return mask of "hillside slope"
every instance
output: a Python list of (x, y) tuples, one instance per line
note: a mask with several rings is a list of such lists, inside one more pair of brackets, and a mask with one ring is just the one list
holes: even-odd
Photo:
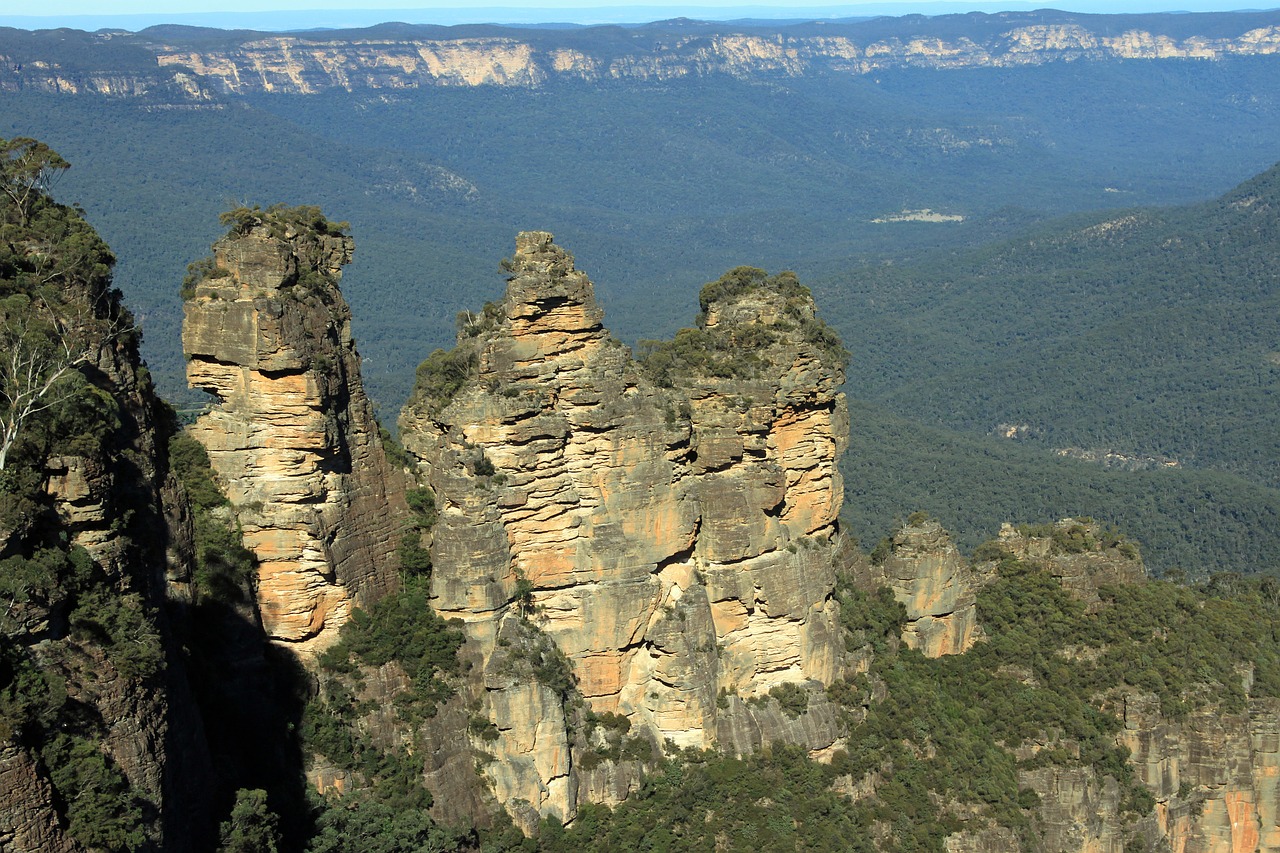
[(1178, 466), (1220, 470), (1272, 489), (1280, 485), (1280, 433), (1275, 428), (1280, 386), (1280, 260), (1274, 249), (1280, 233), (1280, 167), (1275, 167), (1211, 202), (1170, 210), (1129, 210), (1056, 224), (1029, 237), (979, 251), (950, 255), (912, 268), (865, 268), (830, 286), (836, 324), (854, 349), (850, 392), (923, 422), (983, 433), (998, 431), (1042, 447), (1081, 451), (1115, 451), (1128, 466)]

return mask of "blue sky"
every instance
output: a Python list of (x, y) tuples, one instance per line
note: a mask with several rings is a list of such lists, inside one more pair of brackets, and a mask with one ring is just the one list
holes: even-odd
[[(383, 21), (449, 24), (472, 22), (532, 23), (549, 21), (583, 23), (631, 23), (683, 16), (703, 19), (766, 18), (829, 18), (917, 12), (930, 15), (974, 11), (1027, 10), (1046, 7), (1085, 12), (1224, 11), (1250, 6), (1249, 0), (1009, 0), (849, 0), (825, 3), (800, 0), (763, 0), (754, 4), (740, 0), (697, 0), (685, 3), (655, 0), (505, 0), (467, 7), (457, 0), (372, 0), (373, 9), (354, 9), (354, 0), (109, 0), (0, 0), (0, 25), (34, 29), (62, 26), (90, 29), (116, 27), (133, 30), (165, 22), (265, 29), (365, 26)], [(1273, 3), (1252, 3), (1252, 8), (1272, 8)]]

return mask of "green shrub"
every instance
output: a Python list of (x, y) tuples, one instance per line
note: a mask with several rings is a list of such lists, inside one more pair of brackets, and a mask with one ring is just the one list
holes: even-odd
[(241, 789), (236, 792), (236, 800), (228, 820), (221, 824), (219, 834), (220, 838), (219, 853), (276, 853), (280, 837), (278, 826), (279, 818), (268, 806), (267, 793), (259, 789)]
[(468, 722), (468, 731), (473, 735), (485, 741), (491, 742), (497, 740), (500, 735), (498, 728), (492, 721), (485, 717), (480, 715), (472, 715)]
[(318, 235), (342, 236), (350, 227), (349, 222), (329, 222), (318, 206), (305, 205), (293, 207), (278, 203), (264, 210), (257, 205), (251, 207), (241, 206), (220, 214), (220, 223), (230, 228), (230, 234), (243, 236), (255, 227), (267, 226), (272, 237), (283, 238), (289, 230), (312, 233)]
[(437, 509), (434, 495), (429, 488), (413, 488), (406, 491), (406, 501), (410, 509), (417, 517), (419, 521), (429, 527), (437, 519)]
[[(706, 377), (728, 379), (752, 379), (770, 365), (760, 352), (781, 341), (798, 339), (814, 346), (830, 366), (842, 369), (850, 356), (832, 329), (812, 315), (812, 300), (808, 289), (800, 285), (794, 273), (784, 272), (772, 277), (759, 268), (737, 267), (717, 280), (704, 286), (700, 294), (701, 313), (695, 328), (680, 329), (670, 342), (641, 340), (638, 347), (638, 360), (653, 381), (661, 387), (671, 387), (682, 377)], [(762, 320), (706, 325), (707, 313), (714, 304), (737, 299), (755, 290), (764, 290), (781, 297), (783, 316)]]
[(109, 851), (132, 851), (141, 848), (147, 840), (141, 805), (131, 794), (126, 778), (97, 744), (77, 735), (57, 734), (42, 749), (42, 758), (49, 771), (49, 777), (65, 806), (69, 834), (84, 846)]
[(216, 260), (212, 255), (188, 264), (186, 273), (181, 284), (180, 295), (182, 299), (189, 300), (195, 296), (197, 287), (201, 282), (211, 279), (225, 278), (231, 275), (230, 271), (217, 265)]
[(420, 529), (416, 526), (403, 532), (397, 550), (397, 558), (399, 563), (401, 576), (405, 579), (429, 577), (432, 567), (430, 551), (421, 545), (422, 536)]
[(417, 368), (413, 400), (427, 402), (434, 412), (447, 406), (472, 375), (476, 365), (475, 353), (460, 347), (450, 351), (436, 349)]
[(448, 625), (430, 606), (428, 582), (424, 577), (407, 578), (400, 592), (386, 596), (367, 610), (357, 609), (341, 630), (339, 642), (324, 652), (318, 661), (323, 669), (338, 673), (351, 671), (353, 663), (374, 667), (381, 666), (393, 660), (398, 661), (410, 679), (412, 686), (408, 707), (414, 712), (429, 716), (434, 714), (436, 705), (451, 692), (441, 676), (457, 673), (460, 667), (457, 654), (464, 640), (462, 632)]
[(101, 645), (115, 669), (124, 677), (130, 679), (146, 679), (155, 676), (164, 667), (164, 652), (153, 616), (145, 609), (138, 594), (122, 595), (115, 591), (104, 587), (95, 587), (79, 596), (77, 605), (70, 614), (70, 623), (77, 635)]
[(769, 691), (769, 696), (776, 700), (786, 716), (793, 719), (797, 718), (808, 710), (809, 700), (809, 693), (803, 686), (793, 683), (785, 683), (772, 687)]
[(996, 540), (989, 540), (982, 543), (974, 550), (972, 558), (974, 563), (989, 562), (998, 562), (1013, 556)]

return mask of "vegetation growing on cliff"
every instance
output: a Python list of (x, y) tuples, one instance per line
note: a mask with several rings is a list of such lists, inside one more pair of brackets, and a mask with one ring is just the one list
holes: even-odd
[(476, 365), (476, 354), (473, 347), (461, 344), (453, 350), (436, 349), (418, 367), (416, 372), (417, 380), (409, 404), (425, 403), (433, 411), (438, 411), (447, 406), (473, 375)]
[[(323, 693), (307, 702), (300, 735), (307, 750), (321, 754), (339, 768), (357, 773), (367, 789), (326, 807), (320, 819), (320, 832), (311, 849), (329, 851), (340, 838), (330, 836), (345, 827), (348, 831), (371, 832), (365, 821), (376, 819), (388, 807), (402, 814), (404, 833), (439, 832), (425, 811), (432, 805), (432, 796), (422, 783), (422, 760), (415, 745), (418, 727), (454, 692), (447, 679), (460, 671), (458, 653), (465, 636), (436, 615), (430, 606), (428, 580), (424, 575), (405, 578), (402, 589), (380, 600), (367, 610), (356, 609), (341, 630), (341, 641), (324, 652), (318, 663), (325, 674)], [(409, 734), (408, 742), (389, 746), (371, 737), (361, 719), (382, 703), (390, 703)], [(405, 689), (393, 688), (388, 695), (368, 695), (369, 682), (381, 668), (394, 664), (390, 675), (376, 676), (377, 682), (407, 680)]]
[[(155, 560), (156, 496), (148, 479), (145, 429), (152, 400), (146, 372), (137, 366), (133, 322), (111, 285), (112, 254), (78, 210), (53, 201), (48, 190), (69, 164), (41, 142), (19, 138), (0, 142), (0, 366), (0, 622), (0, 748), (21, 758), (53, 792), (44, 805), (77, 844), (112, 851), (133, 850), (159, 839), (157, 814), (145, 781), (125, 776), (120, 748), (112, 745), (120, 696), (129, 694), (136, 713), (154, 713), (169, 659), (157, 611), (161, 603), (151, 561)], [(114, 539), (113, 551), (94, 550), (96, 533)], [(77, 519), (68, 506), (72, 500), (86, 504), (87, 517)]]
[[(773, 276), (758, 268), (739, 266), (724, 274), (721, 278), (704, 286), (700, 293), (700, 312), (695, 328), (680, 329), (671, 341), (640, 341), (639, 360), (654, 381), (662, 387), (671, 387), (680, 377), (703, 376), (727, 379), (754, 379), (770, 362), (762, 352), (773, 345), (810, 347), (828, 368), (842, 373), (849, 354), (834, 331), (815, 316), (812, 297), (793, 272), (785, 271)], [(739, 317), (735, 309), (739, 303), (750, 305), (751, 317)], [(723, 312), (714, 325), (708, 325), (709, 311)]]
[[(870, 645), (876, 656), (869, 675), (833, 686), (832, 696), (847, 708), (851, 748), (825, 769), (782, 746), (745, 760), (693, 753), (674, 755), (651, 775), (635, 799), (612, 811), (589, 806), (570, 831), (547, 821), (542, 838), (518, 844), (545, 849), (610, 849), (613, 845), (835, 847), (850, 849), (936, 850), (971, 812), (1025, 834), (1034, 832), (1036, 797), (1020, 775), (1050, 763), (1084, 766), (1120, 782), (1124, 808), (1136, 815), (1151, 810), (1150, 794), (1137, 784), (1114, 740), (1117, 721), (1109, 706), (1119, 688), (1153, 693), (1171, 717), (1208, 704), (1227, 712), (1240, 710), (1251, 697), (1280, 695), (1280, 650), (1272, 623), (1280, 586), (1221, 575), (1195, 590), (1164, 583), (1102, 590), (1103, 611), (1091, 614), (1038, 567), (1006, 558), (978, 603), (988, 638), (967, 654), (931, 662), (897, 645), (902, 610), (888, 594), (842, 589), (845, 624), (851, 645)], [(149, 838), (151, 805), (137, 795), (102, 747), (107, 732), (69, 691), (74, 682), (92, 683), (101, 668), (130, 688), (156, 683), (167, 662), (151, 605), (124, 580), (108, 578), (83, 549), (68, 546), (67, 530), (52, 518), (37, 469), (54, 450), (105, 459), (125, 415), (110, 398), (89, 390), (72, 410), (50, 410), (46, 437), (5, 476), (7, 511), (28, 526), (6, 541), (0, 588), (9, 600), (0, 641), (0, 738), (37, 754), (65, 807), (62, 817), (79, 842), (112, 850), (137, 848)], [(360, 726), (378, 698), (365, 691), (374, 669), (397, 661), (411, 684), (394, 699), (403, 720), (413, 724), (430, 715), (449, 690), (444, 676), (456, 672), (461, 635), (433, 617), (424, 575), (407, 564), (405, 590), (354, 616), (341, 641), (320, 662), (335, 677), (302, 724), (306, 744), (372, 783), (371, 788), (320, 812), (312, 850), (342, 849), (354, 839), (367, 846), (459, 846), (475, 839), (435, 825), (426, 812), (432, 797), (422, 786), (422, 760), (411, 745), (384, 746)], [(233, 527), (217, 514), (223, 501), (201, 455), (178, 435), (169, 444), (169, 465), (192, 494), (198, 540), (196, 602), (232, 611), (251, 602), (250, 573)], [(532, 675), (565, 699), (573, 694), (573, 669), (553, 642), (515, 649)], [(595, 722), (611, 731), (594, 760), (644, 756), (618, 720), (601, 716)], [(243, 828), (258, 827), (258, 847), (274, 833), (263, 799), (246, 796), (231, 812)], [(831, 782), (877, 778), (877, 792), (855, 803), (833, 794)], [(42, 608), (53, 614), (50, 646), (37, 650), (30, 626)], [(414, 492), (409, 501), (425, 525), (435, 509), (428, 493)], [(801, 713), (803, 694), (779, 689), (775, 696), (788, 712)], [(724, 285), (739, 296), (750, 292), (757, 277), (748, 271)], [(1010, 749), (1032, 740), (1045, 742), (1037, 755), (1017, 761)], [(1058, 544), (1068, 554), (1085, 545), (1065, 529)], [(221, 690), (225, 674), (208, 670), (209, 690)], [(775, 291), (785, 299), (800, 298), (782, 281)]]
[(241, 532), (230, 511), (230, 504), (216, 483), (205, 448), (187, 433), (175, 428), (168, 447), (170, 468), (183, 485), (192, 504), (196, 554), (195, 577), (198, 603), (205, 600), (226, 606), (248, 605), (252, 603), (252, 586), (255, 557), (243, 545)]
[(230, 228), (229, 234), (243, 236), (256, 227), (265, 226), (272, 238), (283, 239), (291, 235), (310, 232), (316, 235), (343, 236), (350, 228), (350, 222), (334, 222), (327, 219), (318, 206), (306, 205), (291, 207), (282, 203), (275, 203), (264, 210), (258, 205), (237, 207), (220, 214), (219, 221)]
[[(1102, 608), (1092, 613), (1041, 566), (1006, 558), (977, 601), (986, 637), (965, 654), (929, 660), (899, 643), (905, 612), (887, 589), (868, 593), (843, 580), (838, 590), (846, 641), (851, 649), (871, 648), (874, 658), (870, 672), (834, 684), (828, 694), (844, 709), (849, 746), (828, 765), (815, 764), (795, 749), (780, 747), (743, 759), (692, 752), (671, 754), (632, 797), (614, 809), (586, 806), (570, 829), (545, 822), (538, 850), (633, 849), (644, 840), (663, 838), (687, 850), (720, 844), (768, 849), (834, 849), (892, 851), (943, 851), (946, 836), (986, 820), (1007, 827), (1023, 844), (1034, 845), (1040, 799), (1031, 784), (1037, 769), (1051, 765), (1083, 767), (1118, 780), (1121, 811), (1134, 820), (1152, 811), (1154, 796), (1136, 778), (1115, 738), (1121, 723), (1115, 703), (1120, 690), (1156, 694), (1164, 713), (1175, 717), (1199, 706), (1239, 713), (1248, 697), (1280, 696), (1280, 634), (1256, 626), (1271, 625), (1280, 587), (1272, 579), (1223, 576), (1194, 588), (1160, 581), (1102, 589)], [(833, 794), (832, 784), (855, 784), (873, 781), (872, 791), (853, 801)], [(1014, 752), (1023, 744), (1037, 745), (1019, 758)]]
[[(334, 222), (327, 219), (319, 207), (306, 205), (290, 207), (280, 202), (263, 209), (259, 205), (235, 207), (220, 214), (219, 221), (229, 229), (224, 239), (247, 236), (254, 228), (264, 227), (271, 239), (292, 241), (299, 246), (299, 255), (319, 260), (320, 254), (315, 250), (321, 237), (345, 237), (351, 225), (347, 222)], [(180, 289), (180, 295), (185, 300), (193, 298), (196, 294), (198, 285), (204, 282), (228, 277), (231, 273), (217, 264), (215, 257), (211, 255), (190, 263)], [(337, 281), (325, 268), (302, 269), (296, 283), (305, 292), (319, 293), (327, 302), (327, 294)]]

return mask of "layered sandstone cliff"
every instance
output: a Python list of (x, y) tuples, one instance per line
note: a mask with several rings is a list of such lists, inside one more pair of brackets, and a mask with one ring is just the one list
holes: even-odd
[(1208, 853), (1212, 851), (1247, 853), (1280, 849), (1280, 702), (1274, 699), (1252, 699), (1242, 711), (1225, 711), (1212, 703), (1176, 719), (1164, 716), (1155, 697), (1132, 693), (1122, 698), (1119, 708), (1125, 722), (1120, 741), (1132, 751), (1130, 762), (1137, 774), (1156, 796), (1156, 817), (1173, 853)]
[[(1275, 698), (1253, 698), (1236, 708), (1222, 699), (1214, 685), (1204, 683), (1185, 697), (1191, 709), (1173, 716), (1163, 711), (1159, 697), (1133, 689), (1110, 691), (1094, 699), (1123, 722), (1116, 743), (1127, 749), (1136, 780), (1155, 797), (1152, 814), (1127, 813), (1121, 792), (1111, 777), (1101, 777), (1091, 768), (1053, 765), (1020, 770), (1020, 785), (1036, 790), (1040, 799), (1037, 833), (1046, 851), (1123, 851), (1136, 846), (1185, 853), (1247, 853), (1280, 849), (1280, 706)], [(991, 544), (1007, 555), (1045, 567), (1067, 591), (1106, 618), (1101, 588), (1144, 582), (1145, 570), (1135, 547), (1089, 519), (1072, 518), (1045, 525), (1016, 527), (1006, 524)], [(1245, 695), (1251, 693), (1252, 666), (1238, 670)], [(1023, 744), (1022, 758), (1045, 745)], [(1071, 654), (1092, 654), (1087, 650), (1074, 650)]]
[[(834, 463), (848, 432), (839, 367), (798, 334), (776, 333), (755, 352), (751, 375), (729, 378), (688, 373), (660, 387), (605, 328), (588, 279), (544, 231), (518, 236), (506, 297), (478, 314), (461, 316), (458, 348), (434, 354), (419, 370), (419, 385), (400, 421), (403, 440), (433, 491), (440, 516), (433, 530), (433, 604), (443, 616), (460, 618), (484, 652), (485, 707), (500, 733), (488, 773), (501, 802), (527, 801), (536, 812), (572, 817), (579, 778), (564, 730), (563, 697), (546, 683), (513, 677), (512, 656), (529, 658), (540, 634), (568, 658), (579, 692), (593, 711), (616, 713), (653, 743), (750, 751), (766, 739), (789, 739), (821, 751), (836, 740), (834, 716), (817, 699), (808, 713), (782, 722), (756, 710), (776, 706), (767, 696), (778, 684), (830, 682), (841, 663), (832, 564), (842, 486)], [(706, 326), (795, 329), (783, 296), (760, 287), (711, 305)], [(803, 322), (816, 324), (808, 292), (791, 307)]]
[(826, 73), (867, 74), (894, 68), (954, 69), (1037, 65), (1059, 61), (1139, 59), (1213, 59), (1280, 54), (1280, 25), (1255, 28), (1231, 37), (1178, 37), (1136, 28), (1113, 36), (1079, 23), (1011, 25), (1002, 31), (970, 37), (912, 32), (880, 37), (833, 33), (821, 36), (747, 32), (726, 32), (677, 36), (614, 56), (569, 45), (551, 45), (508, 35), (485, 38), (338, 41), (302, 36), (265, 36), (227, 50), (185, 49), (175, 44), (155, 47), (159, 67), (179, 72), (211, 92), (240, 94), (260, 92), (311, 94), (327, 90), (398, 89), (426, 86), (491, 86), (537, 88), (559, 80), (603, 81), (612, 80), (660, 81), (719, 74), (748, 77), (761, 75), (795, 77)]
[(204, 446), (238, 517), (246, 545), (258, 560), (258, 602), (267, 636), (309, 655), (335, 641), (337, 630), (358, 602), (376, 600), (396, 585), (394, 551), (407, 510), (384, 453), (371, 405), (363, 390), (347, 307), (336, 286), (342, 266), (351, 260), (353, 241), (323, 222), (288, 211), (249, 212), (214, 249), (212, 260), (199, 273), (186, 301), (183, 338), (189, 383), (216, 396), (216, 404), (189, 430)]
[[(1135, 691), (1114, 697), (1106, 703), (1124, 722), (1116, 741), (1130, 751), (1129, 763), (1138, 781), (1152, 793), (1156, 802), (1152, 813), (1126, 812), (1123, 793), (1113, 777), (1101, 777), (1090, 767), (1051, 764), (1019, 771), (1019, 785), (1036, 790), (1039, 800), (1036, 835), (1041, 850), (1073, 853), (1102, 850), (1117, 853), (1136, 848), (1188, 853), (1256, 853), (1280, 849), (1280, 707), (1275, 699), (1252, 699), (1243, 710), (1227, 710), (1211, 701), (1179, 717), (1162, 715), (1158, 698)], [(956, 838), (952, 850), (1012, 849), (981, 835), (973, 838)]]
[(632, 31), (601, 30), (590, 43), (572, 34), (504, 28), (473, 28), (460, 36), (438, 27), (387, 26), (343, 34), (235, 34), (217, 42), (182, 38), (181, 30), (133, 35), (116, 32), (79, 35), (78, 49), (68, 52), (65, 38), (40, 50), (33, 40), (9, 39), (0, 69), (0, 89), (167, 99), (176, 102), (208, 102), (226, 94), (347, 92), (445, 86), (541, 87), (559, 81), (665, 81), (711, 75), (796, 77), (819, 74), (867, 74), (894, 68), (956, 69), (1037, 65), (1051, 62), (1180, 59), (1207, 60), (1280, 54), (1280, 23), (1274, 14), (1256, 13), (1228, 18), (1201, 17), (1203, 29), (1186, 26), (1190, 16), (1129, 16), (1118, 26), (1102, 17), (1033, 12), (929, 19), (918, 16), (862, 22), (826, 22), (820, 30), (704, 24), (673, 28), (658, 24)]
[(929, 657), (963, 653), (971, 647), (980, 633), (977, 616), (976, 593), (988, 576), (972, 568), (960, 554), (948, 532), (935, 520), (913, 518), (884, 543), (882, 554), (877, 554), (878, 571), (873, 570), (873, 585), (887, 585), (906, 609), (907, 618), (902, 639), (910, 647)]

